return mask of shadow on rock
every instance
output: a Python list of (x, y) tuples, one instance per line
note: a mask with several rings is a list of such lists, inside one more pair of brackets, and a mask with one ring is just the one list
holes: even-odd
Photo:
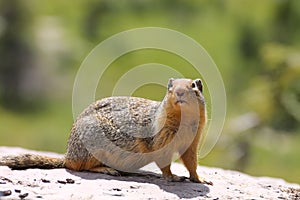
[(152, 172), (144, 171), (140, 171), (137, 173), (126, 173), (121, 176), (113, 176), (99, 173), (85, 172), (78, 172), (70, 170), (66, 170), (71, 174), (87, 180), (95, 180), (99, 179), (112, 180), (132, 182), (154, 184), (166, 192), (175, 194), (180, 198), (191, 198), (207, 196), (210, 191), (209, 187), (199, 183), (194, 183), (187, 180), (180, 182), (169, 182), (162, 178), (161, 175)]

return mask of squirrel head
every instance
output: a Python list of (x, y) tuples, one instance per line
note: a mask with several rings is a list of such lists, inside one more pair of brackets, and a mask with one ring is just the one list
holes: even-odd
[(203, 106), (204, 104), (204, 98), (202, 94), (203, 92), (203, 85), (201, 80), (199, 79), (192, 80), (190, 79), (178, 79), (170, 78), (168, 82), (168, 86), (167, 99), (172, 106), (176, 109), (194, 109), (196, 105), (197, 106)]
[(191, 81), (191, 83), (190, 87), (194, 89), (194, 91), (200, 90), (198, 91), (202, 93), (203, 91), (203, 87), (201, 79), (197, 79), (193, 80), (189, 79), (178, 79), (170, 78), (168, 82), (168, 90), (171, 90), (174, 84), (174, 81), (177, 81), (175, 80), (183, 82), (186, 81), (190, 83)]

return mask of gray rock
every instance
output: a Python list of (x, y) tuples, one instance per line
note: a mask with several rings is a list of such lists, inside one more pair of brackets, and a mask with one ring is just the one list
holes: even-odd
[[(264, 199), (300, 199), (300, 185), (288, 183), (281, 179), (265, 177), (253, 177), (239, 172), (214, 168), (199, 166), (197, 172), (208, 180), (214, 182), (213, 186), (194, 183), (188, 181), (182, 182), (168, 182), (160, 177), (160, 170), (154, 165), (150, 165), (143, 168), (139, 173), (116, 177), (102, 174), (86, 172), (76, 172), (65, 169), (60, 169), (44, 170), (40, 169), (12, 170), (5, 166), (0, 166), (0, 191), (11, 191), (10, 195), (0, 197), (1, 200), (12, 199), (42, 199), (56, 200), (60, 199), (64, 200), (69, 199), (173, 199)], [(27, 150), (20, 148), (0, 147), (0, 156), (4, 155), (24, 153), (34, 153), (52, 156), (64, 156), (59, 154)], [(172, 169), (175, 174), (188, 176), (188, 172), (182, 164), (172, 163)]]

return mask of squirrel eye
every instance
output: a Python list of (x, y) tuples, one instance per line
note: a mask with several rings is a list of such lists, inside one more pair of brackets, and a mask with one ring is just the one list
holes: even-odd
[(191, 86), (193, 88), (197, 87), (196, 86), (194, 82), (193, 82)]
[(203, 88), (202, 81), (200, 79), (196, 79), (194, 82), (197, 87), (201, 93), (203, 92)]

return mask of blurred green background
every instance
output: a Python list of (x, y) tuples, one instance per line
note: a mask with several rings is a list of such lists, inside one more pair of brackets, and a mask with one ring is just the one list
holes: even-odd
[[(121, 0), (78, 0), (74, 1), (2, 0), (0, 6), (0, 146), (18, 146), (33, 149), (64, 153), (72, 122), (72, 89), (76, 73), (82, 61), (97, 44), (114, 34), (133, 28), (151, 26), (165, 27), (179, 31), (193, 38), (205, 48), (218, 66), (224, 80), (227, 94), (227, 119), (220, 139), (211, 153), (199, 162), (204, 165), (239, 170), (253, 175), (281, 177), (291, 182), (300, 182), (300, 36), (300, 1), (296, 0), (230, 0), (226, 1), (140, 0), (125, 1)], [(187, 77), (196, 78), (188, 63), (177, 56), (166, 52), (155, 50), (141, 50), (124, 55), (114, 62), (106, 72), (105, 78), (101, 79), (97, 93), (97, 98), (109, 96), (111, 89), (121, 75), (131, 68), (144, 63), (155, 62), (171, 66), (178, 70)], [(165, 88), (154, 85), (146, 85), (137, 90), (134, 95), (157, 100), (162, 99), (165, 93)]]

